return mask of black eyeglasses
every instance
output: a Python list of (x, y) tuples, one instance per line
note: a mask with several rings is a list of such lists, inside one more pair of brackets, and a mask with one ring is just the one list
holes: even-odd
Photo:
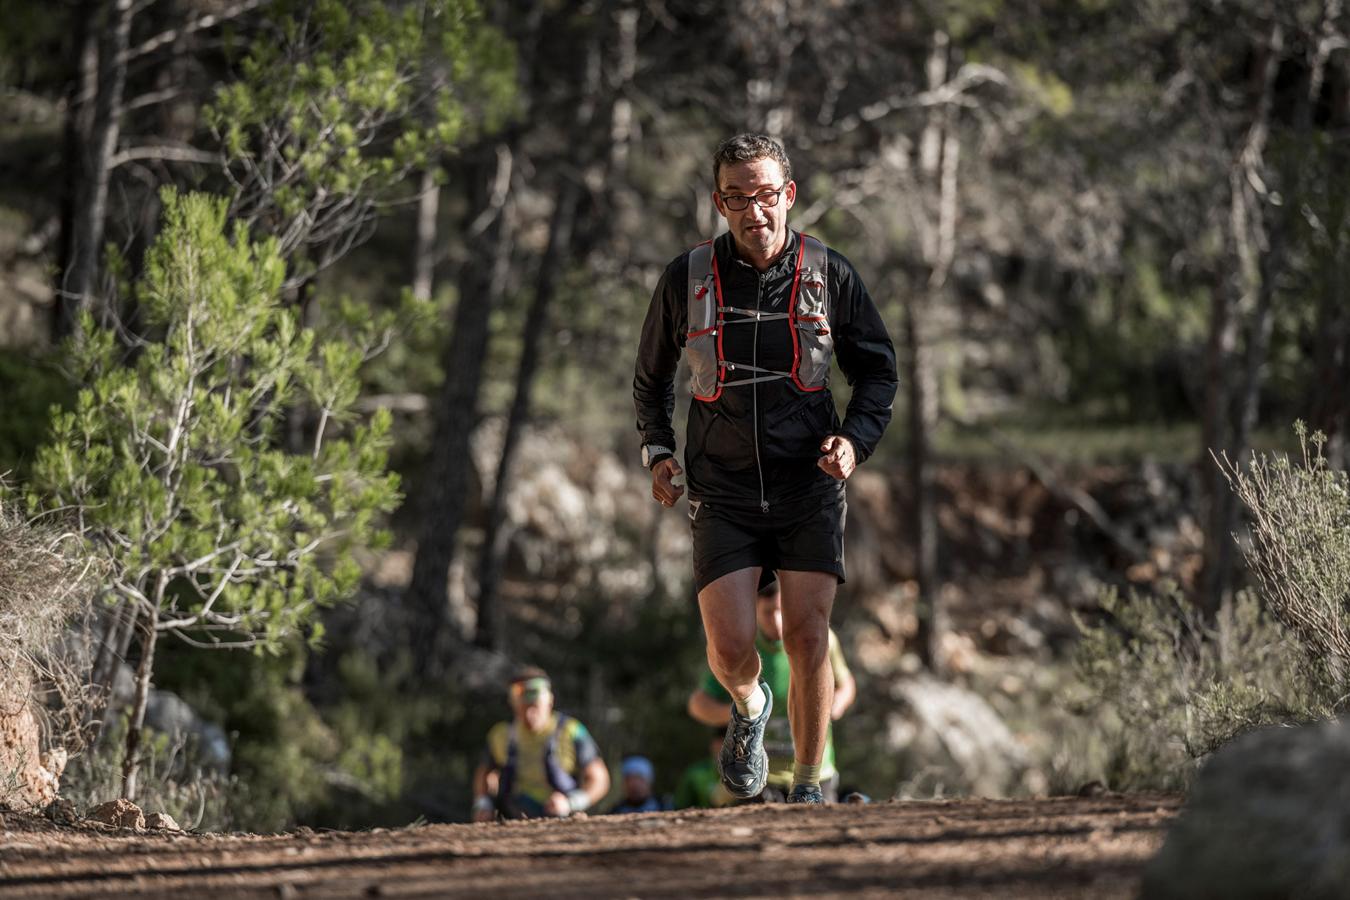
[(747, 209), (752, 199), (762, 208), (771, 208), (777, 205), (779, 198), (786, 187), (786, 183), (777, 189), (756, 194), (752, 196), (744, 195), (728, 195), (719, 193), (726, 207), (733, 211), (742, 211)]

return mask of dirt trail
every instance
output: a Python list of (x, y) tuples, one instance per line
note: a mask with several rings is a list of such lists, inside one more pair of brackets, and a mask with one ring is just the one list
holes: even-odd
[(486, 825), (432, 825), (393, 830), (252, 835), (151, 835), (53, 826), (41, 819), (0, 812), (0, 897), (95, 897), (121, 894), (290, 898), (398, 896), (549, 897), (891, 896), (922, 897), (1133, 897), (1143, 865), (1156, 849), (1181, 800), (1167, 794), (1014, 801), (963, 800), (806, 808), (775, 806)]

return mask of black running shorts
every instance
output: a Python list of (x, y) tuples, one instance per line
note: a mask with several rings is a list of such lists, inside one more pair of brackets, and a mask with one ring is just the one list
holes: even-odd
[(695, 591), (700, 591), (718, 578), (741, 569), (758, 566), (766, 570), (819, 571), (833, 573), (841, 584), (845, 579), (843, 538), (847, 503), (841, 485), (839, 490), (822, 496), (805, 498), (775, 505), (766, 513), (755, 507), (749, 508), (691, 499), (689, 505), (692, 533)]

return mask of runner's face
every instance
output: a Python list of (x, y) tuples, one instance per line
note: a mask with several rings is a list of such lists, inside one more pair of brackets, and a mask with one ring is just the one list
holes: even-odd
[(543, 730), (546, 726), (553, 707), (553, 699), (551, 693), (546, 693), (530, 701), (520, 700), (514, 701), (515, 711), (518, 719), (531, 731), (537, 732)]
[[(787, 214), (795, 201), (795, 183), (786, 179), (779, 163), (769, 157), (724, 165), (720, 168), (718, 189), (714, 193), (714, 201), (719, 211), (727, 219), (728, 227), (743, 255), (767, 260), (777, 255), (785, 246), (787, 231)], [(766, 208), (752, 200), (744, 210), (735, 211), (728, 208), (723, 200), (725, 196), (755, 196), (782, 188), (782, 192), (773, 206)]]
[(625, 796), (628, 801), (635, 804), (644, 801), (650, 794), (650, 786), (644, 777), (637, 774), (628, 774), (623, 778)]

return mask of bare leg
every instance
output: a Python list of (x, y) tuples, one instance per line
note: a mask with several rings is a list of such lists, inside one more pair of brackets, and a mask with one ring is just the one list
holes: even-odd
[(837, 578), (833, 573), (779, 570), (778, 575), (781, 586), (784, 646), (789, 658), (791, 674), (788, 708), (796, 762), (808, 765), (819, 765), (823, 757), (834, 691), (834, 680), (828, 657), (829, 619), (837, 587)]
[(715, 580), (699, 592), (698, 599), (707, 640), (707, 659), (713, 674), (734, 699), (743, 700), (755, 692), (760, 673), (760, 661), (755, 645), (756, 624), (755, 611), (756, 590), (760, 574), (760, 567), (750, 567), (730, 573)]

